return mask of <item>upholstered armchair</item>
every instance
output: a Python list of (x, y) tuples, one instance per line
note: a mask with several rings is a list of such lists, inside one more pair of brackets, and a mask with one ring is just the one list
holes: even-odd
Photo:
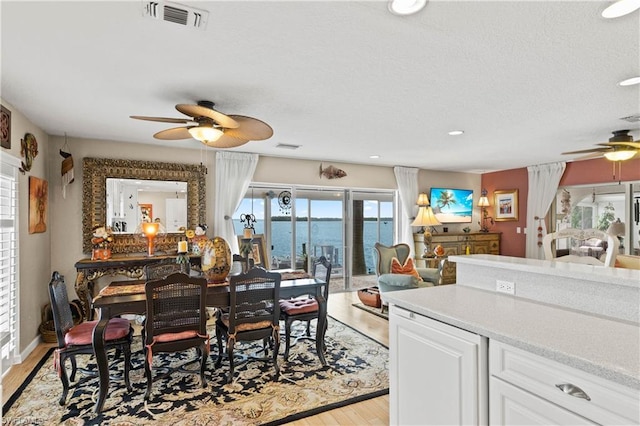
[[(441, 267), (435, 268), (414, 268), (409, 245), (403, 243), (391, 246), (386, 246), (379, 243), (374, 244), (374, 263), (377, 277), (377, 281), (382, 303), (382, 310), (386, 304), (384, 294), (388, 292), (423, 287), (430, 287), (440, 284), (442, 272)], [(396, 266), (393, 268), (394, 258), (396, 259)]]

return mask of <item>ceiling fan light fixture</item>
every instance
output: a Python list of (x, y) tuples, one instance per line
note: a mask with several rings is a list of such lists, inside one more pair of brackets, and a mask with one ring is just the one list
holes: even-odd
[(636, 152), (635, 150), (617, 150), (604, 153), (605, 158), (610, 161), (625, 161), (630, 159), (635, 156)]
[(424, 8), (429, 0), (390, 0), (388, 3), (388, 8), (390, 12), (396, 15), (404, 16), (414, 14), (418, 12)]
[(222, 130), (209, 126), (196, 126), (194, 127), (189, 127), (188, 131), (194, 139), (198, 140), (202, 142), (210, 142), (218, 140), (223, 134)]
[(640, 0), (618, 0), (603, 10), (602, 15), (603, 17), (608, 19), (621, 17), (631, 13), (640, 8)]

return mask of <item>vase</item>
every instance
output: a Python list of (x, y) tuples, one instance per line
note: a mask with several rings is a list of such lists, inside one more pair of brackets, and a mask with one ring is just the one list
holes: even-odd
[(230, 248), (226, 240), (220, 237), (216, 237), (207, 242), (204, 246), (201, 253), (201, 267), (204, 275), (209, 283), (221, 283), (225, 281), (230, 271), (232, 258)]

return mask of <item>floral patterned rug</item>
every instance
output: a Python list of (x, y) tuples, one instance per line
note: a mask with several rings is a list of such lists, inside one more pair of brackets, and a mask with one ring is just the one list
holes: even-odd
[[(99, 416), (92, 413), (97, 394), (97, 379), (93, 379), (70, 391), (66, 407), (58, 406), (58, 400), (62, 389), (60, 381), (53, 368), (53, 356), (48, 353), (17, 392), (3, 406), (3, 425), (49, 425), (53, 424), (74, 425), (137, 425), (156, 424), (189, 425), (277, 425), (388, 393), (388, 348), (330, 317), (326, 337), (328, 367), (322, 367), (315, 353), (315, 343), (311, 340), (300, 340), (291, 349), (288, 363), (279, 357), (281, 371), (279, 381), (273, 381), (274, 369), (272, 364), (256, 360), (236, 364), (233, 384), (226, 384), (229, 363), (224, 361), (218, 370), (214, 366), (217, 350), (213, 349), (208, 364), (206, 389), (201, 388), (198, 374), (185, 374), (176, 372), (165, 378), (154, 382), (150, 402), (145, 402), (143, 397), (146, 387), (140, 337), (134, 339), (132, 360), (133, 368), (130, 374), (133, 391), (128, 393), (122, 382), (112, 381), (103, 411)], [(154, 358), (154, 376), (161, 365), (179, 365), (196, 357), (195, 350), (181, 354), (159, 355)], [(259, 344), (245, 344), (238, 352), (251, 353), (263, 347)], [(295, 333), (301, 333), (304, 325), (297, 321)], [(112, 367), (122, 369), (122, 360), (117, 360)], [(199, 363), (190, 363), (187, 368), (197, 370)], [(280, 353), (284, 352), (284, 337), (281, 342)], [(83, 356), (78, 364), (86, 363)]]

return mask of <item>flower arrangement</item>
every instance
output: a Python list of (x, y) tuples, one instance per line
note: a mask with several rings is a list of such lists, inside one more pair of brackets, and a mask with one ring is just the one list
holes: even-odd
[(92, 260), (106, 260), (111, 258), (111, 251), (108, 245), (114, 241), (112, 233), (110, 228), (103, 226), (94, 228), (93, 232), (93, 236), (91, 240), (93, 245)]

